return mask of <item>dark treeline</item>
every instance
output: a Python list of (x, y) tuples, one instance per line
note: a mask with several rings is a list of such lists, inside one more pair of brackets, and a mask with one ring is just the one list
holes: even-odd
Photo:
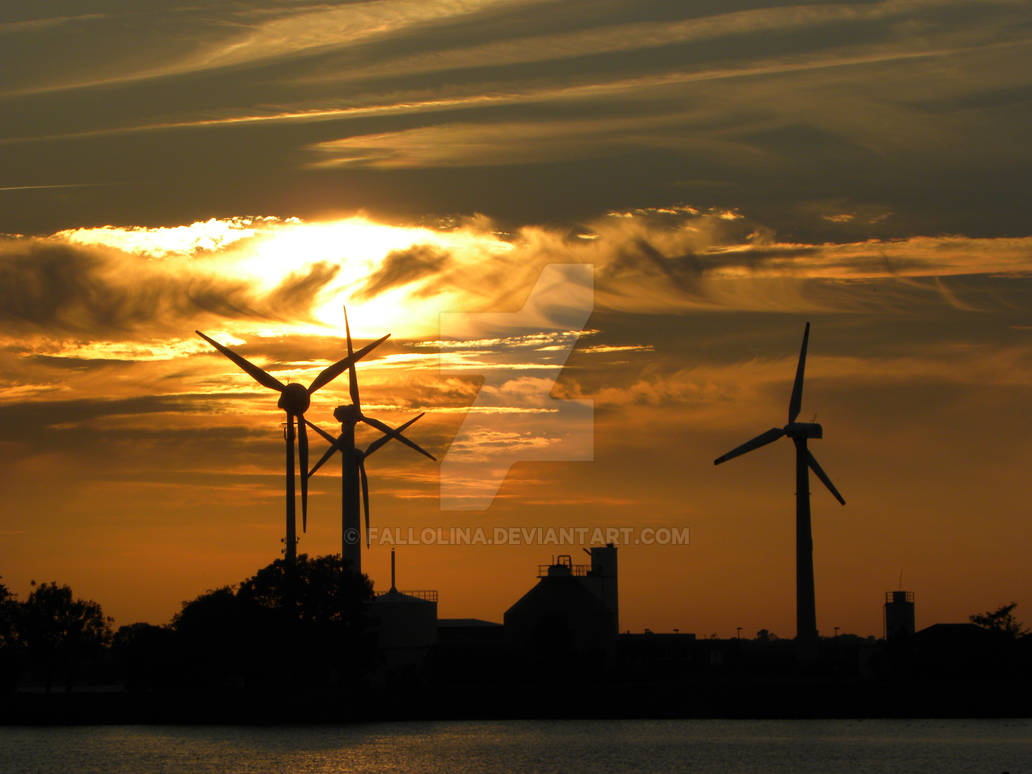
[(136, 694), (209, 696), (248, 694), (267, 696), (302, 691), (341, 692), (353, 687), (375, 663), (375, 640), (364, 604), (374, 596), (369, 578), (354, 572), (337, 555), (311, 559), (304, 554), (293, 564), (278, 560), (238, 585), (211, 590), (184, 605), (167, 626), (135, 623), (113, 631), (98, 602), (76, 599), (70, 587), (49, 583), (34, 586), (26, 601), (18, 601), (2, 584), (0, 592), (0, 690), (43, 693), (96, 690), (100, 686), (117, 687)]

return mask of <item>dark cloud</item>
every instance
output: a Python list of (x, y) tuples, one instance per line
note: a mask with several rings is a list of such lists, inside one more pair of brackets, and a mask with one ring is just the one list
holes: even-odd
[(306, 273), (292, 273), (279, 284), (267, 298), (267, 306), (270, 311), (282, 310), (286, 313), (294, 313), (310, 309), (317, 295), (337, 274), (341, 267), (319, 262), (310, 266)]
[(196, 272), (160, 271), (160, 266), (127, 254), (40, 240), (11, 240), (0, 248), (0, 322), (15, 329), (40, 330), (48, 333), (117, 336), (148, 326), (159, 328), (181, 325), (200, 316), (280, 320), (305, 318), (318, 293), (332, 280), (340, 268), (319, 262), (303, 273), (291, 274), (268, 294), (263, 294), (244, 281), (211, 276)]
[(197, 411), (211, 397), (204, 395), (154, 395), (115, 399), (106, 399), (102, 397), (72, 400), (30, 401), (0, 405), (0, 440), (16, 441), (23, 439), (26, 434), (36, 434), (57, 427), (80, 423), (115, 415), (140, 415), (170, 412)]
[(394, 287), (400, 286), (428, 276), (437, 274), (446, 268), (450, 260), (448, 253), (430, 245), (416, 245), (408, 249), (392, 251), (387, 255), (379, 269), (371, 275), (357, 296), (361, 298), (369, 298)]
[[(160, 9), (70, 0), (49, 20), (24, 11), (6, 28), (0, 59), (6, 91), (0, 94), (0, 164), (5, 170), (0, 232), (47, 233), (73, 225), (183, 223), (221, 213), (295, 214), (307, 218), (358, 208), (389, 218), (481, 211), (508, 222), (570, 223), (608, 209), (683, 202), (744, 208), (792, 240), (888, 238), (920, 233), (1023, 234), (1028, 228), (1022, 191), (1032, 163), (1026, 136), (1030, 117), (1026, 5), (1008, 2), (840, 3), (548, 3), (451, 4), (379, 3), (177, 3)], [(348, 149), (371, 140), (395, 168), (348, 165), (315, 171), (304, 166), (312, 148), (343, 141)], [(829, 222), (809, 203), (833, 199), (893, 211), (892, 219)], [(384, 17), (359, 30), (362, 14)], [(68, 184), (105, 184), (94, 188), (62, 188)]]
[(244, 283), (197, 277), (174, 277), (153, 275), (141, 261), (140, 274), (133, 275), (130, 267), (115, 273), (111, 256), (98, 251), (50, 242), (21, 240), (10, 243), (0, 256), (0, 320), (12, 325), (70, 333), (109, 334), (128, 331), (143, 323), (205, 312), (227, 316), (252, 316), (258, 314), (246, 299), (247, 290)]

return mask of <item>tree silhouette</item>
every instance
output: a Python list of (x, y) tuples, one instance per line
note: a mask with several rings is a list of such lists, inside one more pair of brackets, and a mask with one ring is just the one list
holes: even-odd
[(4, 584), (0, 583), (0, 694), (10, 692), (16, 687), (20, 674), (20, 645), (17, 635), (16, 622), (19, 606), (15, 597)]
[(94, 601), (75, 599), (70, 588), (51, 582), (35, 586), (28, 598), (20, 607), (16, 623), (19, 635), (26, 648), (32, 668), (43, 678), (48, 694), (55, 677), (63, 677), (67, 690), (71, 688), (86, 663), (99, 655), (110, 637), (109, 619), (105, 619), (100, 605)]
[(174, 632), (170, 627), (153, 625), (145, 623), (135, 623), (118, 628), (112, 639), (111, 650), (114, 662), (118, 668), (120, 678), (128, 690), (147, 692), (169, 686), (174, 679), (179, 661)]
[(262, 569), (254, 576), (241, 584), (238, 594), (239, 599), (260, 609), (282, 611), (299, 622), (309, 624), (338, 624), (349, 626), (360, 618), (363, 603), (372, 598), (372, 584), (366, 576), (353, 571), (348, 563), (335, 554), (311, 559), (303, 553), (294, 563), (278, 560)]
[(254, 623), (245, 612), (231, 587), (227, 586), (208, 591), (191, 601), (184, 602), (181, 610), (172, 621), (180, 657), (180, 678), (184, 686), (220, 690), (241, 686), (252, 670), (259, 632), (253, 631)]
[(336, 555), (312, 559), (302, 554), (293, 562), (277, 560), (240, 584), (237, 590), (227, 587), (212, 590), (185, 604), (172, 623), (180, 650), (184, 680), (195, 687), (218, 691), (246, 689), (281, 692), (341, 687), (364, 673), (372, 658), (372, 643), (367, 634), (364, 603), (373, 597), (369, 578), (353, 571), (348, 563)]
[(1013, 610), (1018, 604), (1012, 601), (1010, 604), (1002, 606), (994, 611), (989, 611), (979, 614), (970, 615), (970, 621), (975, 624), (991, 631), (998, 632), (1014, 639), (1029, 633), (1013, 615)]
[(16, 598), (3, 583), (0, 583), (0, 649), (15, 645), (15, 615), (17, 608)]

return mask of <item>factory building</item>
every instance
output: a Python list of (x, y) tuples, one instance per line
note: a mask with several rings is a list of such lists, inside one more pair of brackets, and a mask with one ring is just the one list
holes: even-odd
[(586, 551), (591, 559), (591, 565), (574, 565), (571, 555), (559, 555), (551, 564), (539, 566), (537, 584), (506, 611), (503, 618), (506, 643), (514, 654), (518, 654), (531, 666), (537, 667), (576, 664), (590, 667), (611, 665), (614, 659), (619, 622), (617, 565), (617, 549), (612, 543)]

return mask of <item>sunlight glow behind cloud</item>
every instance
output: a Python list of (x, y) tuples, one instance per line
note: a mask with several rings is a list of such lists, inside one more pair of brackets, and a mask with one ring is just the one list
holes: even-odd
[[(958, 309), (970, 304), (943, 282), (943, 277), (1024, 273), (1032, 272), (1032, 238), (976, 239), (952, 236), (815, 244), (780, 242), (766, 229), (731, 209), (705, 211), (684, 204), (614, 213), (585, 224), (577, 239), (551, 229), (527, 226), (511, 234), (498, 232), (488, 219), (474, 218), (446, 227), (381, 224), (361, 215), (311, 224), (298, 218), (248, 217), (210, 220), (172, 228), (117, 227), (65, 230), (48, 239), (8, 239), (1, 247), (6, 254), (63, 243), (82, 250), (84, 283), (102, 281), (126, 300), (151, 288), (182, 286), (183, 299), (170, 296), (166, 303), (180, 315), (192, 304), (198, 312), (219, 310), (218, 323), (229, 334), (265, 338), (293, 334), (341, 336), (344, 303), (351, 309), (355, 335), (371, 337), (384, 329), (403, 339), (435, 339), (439, 313), (517, 307), (543, 268), (554, 261), (593, 264), (598, 271), (596, 300), (607, 308), (655, 312), (703, 308), (765, 309), (787, 304), (798, 308), (830, 309), (841, 303), (836, 283), (889, 281), (913, 283), (914, 292), (928, 290)], [(101, 336), (92, 352), (80, 349), (81, 357), (132, 357), (133, 347), (121, 348)], [(141, 359), (160, 358), (164, 345), (151, 343), (135, 350)], [(11, 274), (12, 293), (19, 293), (17, 282), (30, 282), (38, 292), (41, 280)], [(61, 305), (60, 313), (69, 315), (83, 300), (74, 294)], [(146, 309), (138, 309), (137, 335), (147, 330)], [(879, 303), (894, 304), (895, 296), (888, 293)]]

